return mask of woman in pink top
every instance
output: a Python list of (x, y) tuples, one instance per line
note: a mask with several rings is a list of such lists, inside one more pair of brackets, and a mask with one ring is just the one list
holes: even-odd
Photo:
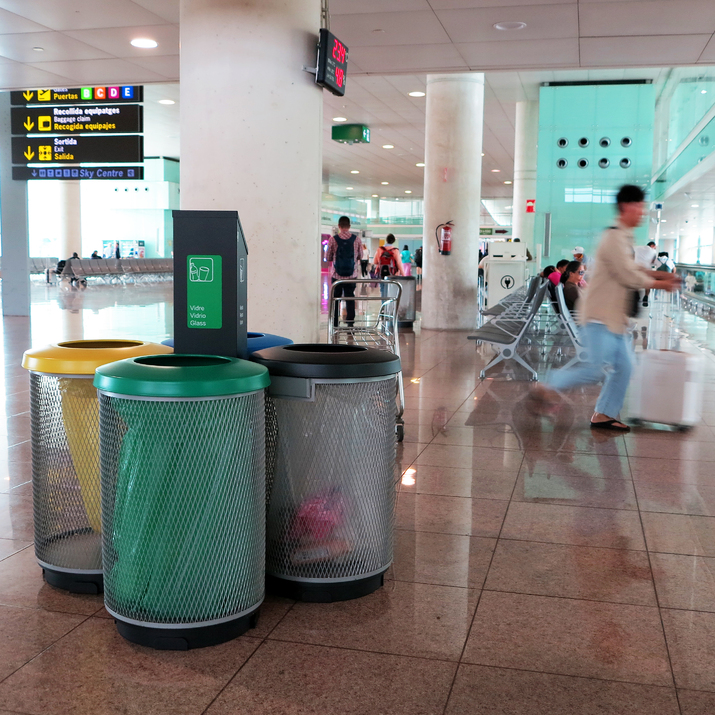
[(561, 259), (556, 265), (556, 270), (548, 276), (549, 280), (556, 286), (561, 282), (561, 278), (570, 261)]

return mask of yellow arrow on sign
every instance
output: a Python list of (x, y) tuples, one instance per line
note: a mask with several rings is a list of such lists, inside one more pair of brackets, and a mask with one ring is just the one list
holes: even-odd
[(31, 130), (34, 126), (34, 122), (32, 122), (30, 117), (27, 117), (26, 121), (25, 121), (23, 126), (25, 127), (27, 131), (31, 131)]
[(27, 100), (25, 101), (30, 101), (33, 97), (34, 96), (34, 92), (30, 91), (23, 91), (23, 97)]
[(28, 146), (26, 152), (25, 150), (24, 155), (28, 161), (31, 161), (35, 154), (36, 153), (32, 151), (30, 146)]

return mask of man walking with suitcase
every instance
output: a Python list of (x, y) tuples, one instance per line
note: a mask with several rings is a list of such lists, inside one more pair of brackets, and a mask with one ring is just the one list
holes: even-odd
[(581, 305), (581, 335), (588, 354), (588, 361), (552, 374), (547, 384), (536, 387), (530, 394), (533, 410), (541, 414), (547, 413), (559, 401), (559, 392), (588, 384), (604, 382), (589, 425), (594, 429), (627, 432), (631, 429), (618, 419), (625, 397), (632, 369), (631, 344), (627, 331), (638, 302), (639, 290), (656, 288), (674, 291), (680, 286), (680, 277), (676, 274), (648, 271), (637, 265), (634, 256), (633, 230), (642, 222), (645, 211), (644, 193), (637, 185), (623, 185), (616, 196), (618, 215), (616, 223), (605, 231), (597, 250), (594, 271)]

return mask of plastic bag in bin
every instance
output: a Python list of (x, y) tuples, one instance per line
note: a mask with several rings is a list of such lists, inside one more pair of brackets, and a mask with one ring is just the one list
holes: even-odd
[(328, 492), (316, 495), (307, 499), (300, 505), (292, 523), (289, 538), (294, 539), (309, 538), (313, 540), (322, 540), (328, 538), (336, 528), (342, 525), (345, 519), (346, 507), (344, 497), (336, 488)]

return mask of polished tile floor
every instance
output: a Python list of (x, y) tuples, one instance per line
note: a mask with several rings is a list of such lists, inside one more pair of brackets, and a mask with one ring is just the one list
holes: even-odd
[[(103, 609), (101, 597), (69, 595), (45, 585), (34, 561), (27, 377), (18, 364), (25, 348), (64, 338), (135, 337), (159, 340), (171, 333), (170, 286), (91, 287), (76, 293), (35, 285), (33, 320), (9, 318), (2, 322), (3, 359), (0, 404), (6, 418), (0, 426), (0, 714), (231, 714), (588, 715), (709, 715), (715, 711), (715, 434), (715, 326), (665, 305), (655, 306), (645, 337), (638, 329), (636, 344), (704, 351), (706, 362), (703, 422), (688, 433), (641, 428), (625, 436), (595, 435), (588, 427), (594, 390), (573, 392), (553, 418), (534, 418), (523, 407), (529, 384), (509, 365), (480, 382), (479, 370), (490, 358), (490, 349), (467, 341), (466, 334), (423, 330), (401, 336), (406, 388), (406, 438), (398, 448), (402, 474), (398, 501), (395, 560), (384, 589), (358, 600), (323, 606), (268, 598), (257, 629), (231, 643), (186, 653), (153, 651), (124, 642)], [(530, 357), (547, 369), (559, 361), (534, 349)]]

